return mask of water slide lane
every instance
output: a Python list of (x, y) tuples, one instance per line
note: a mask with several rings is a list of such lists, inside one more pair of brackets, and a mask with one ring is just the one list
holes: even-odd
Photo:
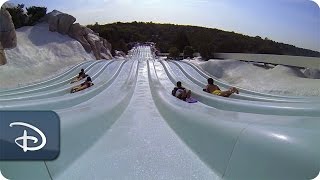
[[(240, 91), (240, 94), (235, 94), (231, 95), (231, 98), (247, 100), (254, 101), (276, 102), (309, 102), (311, 101), (316, 102), (314, 101), (320, 102), (320, 99), (307, 97), (303, 98), (296, 98), (276, 97), (267, 97), (262, 95), (254, 94), (250, 92), (246, 91)], [(207, 83), (207, 79), (199, 74), (196, 70), (189, 65), (185, 63), (174, 61), (170, 61), (168, 64), (174, 71), (176, 73), (180, 70), (191, 82), (192, 80), (192, 84), (197, 85), (201, 88), (202, 88), (206, 87)], [(232, 87), (229, 85), (225, 84), (225, 87)], [(172, 64), (176, 64), (176, 67), (173, 65)]]
[[(53, 89), (47, 90), (42, 89), (43, 91), (36, 93), (27, 93), (25, 96), (21, 95), (17, 98), (12, 98), (4, 99), (0, 98), (0, 104), (3, 103), (9, 103), (7, 102), (15, 103), (19, 103), (19, 101), (23, 101), (37, 99), (41, 99), (48, 98), (65, 95), (67, 91), (68, 93), (72, 87), (79, 85), (83, 82), (85, 81), (85, 79), (76, 83), (70, 84), (70, 80), (62, 86), (50, 87)], [(107, 77), (111, 77), (112, 75), (113, 70), (115, 70), (114, 65), (120, 65), (119, 61), (109, 61), (105, 63), (100, 65), (102, 67), (96, 72), (90, 72), (91, 78), (94, 83), (98, 82), (98, 84), (101, 80), (96, 78), (103, 76), (104, 78)]]
[[(65, 79), (72, 76), (73, 76), (77, 75), (74, 73), (76, 69), (86, 68), (86, 67), (94, 61), (85, 61), (75, 66), (60, 74), (42, 81), (33, 83), (26, 85), (24, 85), (20, 87), (13, 88), (2, 90), (0, 90), (0, 94), (7, 92), (16, 92), (30, 88), (34, 88), (40, 86), (44, 84), (49, 84), (55, 82), (60, 79)], [(70, 75), (71, 74), (73, 75)]]
[[(185, 83), (184, 85), (187, 89), (191, 89), (194, 97), (195, 97), (203, 103), (207, 105), (220, 109), (231, 111), (245, 112), (252, 113), (281, 115), (288, 116), (286, 115), (295, 116), (312, 116), (316, 117), (320, 116), (320, 103), (285, 103), (269, 102), (251, 101), (247, 101), (238, 99), (226, 98), (218, 96), (213, 96), (210, 94), (203, 92), (201, 88), (192, 89), (192, 85)], [(175, 75), (175, 74), (168, 64), (164, 61), (160, 61), (164, 68), (169, 78), (173, 82), (180, 80)]]
[[(200, 75), (207, 79), (208, 78), (213, 78), (216, 84), (222, 87), (227, 89), (231, 87), (228, 83), (215, 77), (211, 75), (207, 72), (203, 70), (195, 65), (191, 63), (183, 61), (181, 61), (181, 64), (186, 64), (190, 66), (196, 70)], [(312, 99), (315, 97), (297, 96), (292, 96), (278, 95), (265, 93), (257, 92), (242, 88), (239, 88), (240, 91), (244, 93), (249, 94), (260, 96), (270, 97), (277, 98), (297, 99)]]
[[(189, 147), (221, 177), (225, 179), (261, 179), (261, 177), (267, 177), (271, 179), (302, 179), (309, 177), (315, 177), (316, 173), (319, 168), (320, 153), (316, 150), (320, 145), (314, 141), (320, 134), (318, 130), (320, 127), (320, 123), (317, 118), (312, 118), (285, 116), (262, 115), (254, 114), (223, 111), (211, 108), (211, 117), (205, 117), (210, 113), (203, 112), (204, 107), (197, 104), (191, 104), (185, 103), (171, 96), (169, 88), (154, 84), (150, 86), (155, 88), (153, 97), (160, 112), (179, 136), (187, 143)], [(157, 83), (157, 72), (153, 77), (154, 82)], [(181, 109), (185, 113), (176, 113)], [(152, 75), (152, 67), (150, 71)], [(163, 79), (162, 76), (159, 80)]]
[[(163, 178), (168, 179), (187, 179), (191, 177), (197, 177), (201, 179), (214, 179), (215, 176), (206, 165), (201, 162), (196, 155), (195, 156), (174, 133), (163, 119), (157, 110), (153, 101), (150, 91), (147, 66), (146, 62), (140, 62), (139, 65), (138, 75), (133, 95), (129, 104), (121, 115), (109, 129), (102, 134), (100, 138), (82, 155), (78, 157), (74, 163), (57, 175), (53, 172), (54, 179), (91, 179), (93, 174), (94, 179), (159, 179)], [(52, 170), (51, 163), (47, 163), (51, 172)]]
[(42, 99), (36, 100), (32, 100), (24, 102), (24, 101), (18, 104), (13, 103), (11, 104), (7, 103), (3, 104), (0, 104), (0, 110), (17, 110), (15, 109), (24, 110), (52, 110), (68, 108), (68, 107), (76, 105), (86, 101), (94, 97), (114, 82), (117, 77), (120, 73), (120, 72), (124, 73), (124, 71), (127, 71), (128, 65), (124, 66), (127, 68), (122, 68), (126, 63), (128, 61), (122, 61), (121, 65), (120, 65), (116, 71), (116, 73), (112, 75), (112, 77), (107, 80), (103, 80), (91, 87), (82, 91), (76, 93), (70, 94), (70, 89), (66, 91), (65, 90), (64, 96)]
[(28, 92), (34, 90), (40, 89), (54, 84), (70, 81), (77, 76), (80, 71), (81, 68), (84, 68), (86, 72), (87, 71), (90, 70), (94, 65), (101, 62), (102, 61), (90, 61), (85, 63), (80, 67), (74, 68), (73, 69), (72, 67), (70, 71), (66, 71), (69, 73), (66, 76), (60, 75), (57, 76), (47, 80), (42, 81), (37, 83), (33, 83), (33, 84), (20, 87), (11, 90), (3, 91), (5, 92), (0, 92), (0, 97), (10, 96), (11, 95), (20, 94), (24, 92)]
[[(33, 94), (38, 92), (42, 92), (49, 91), (58, 87), (69, 85), (70, 85), (71, 80), (75, 78), (77, 76), (74, 76), (64, 80), (51, 84), (43, 84), (40, 86), (36, 88), (29, 88), (22, 91), (10, 93), (0, 94), (0, 98), (11, 98), (24, 96)], [(89, 74), (90, 75), (96, 73), (101, 68), (101, 64), (103, 64), (108, 63), (105, 61), (101, 61), (97, 62), (92, 62), (89, 66), (89, 67), (85, 69), (85, 72)], [(75, 72), (73, 73), (77, 74), (80, 72), (80, 68), (79, 70), (75, 70)], [(74, 84), (78, 84), (76, 83), (74, 83)], [(78, 83), (79, 84), (79, 81)]]
[[(101, 72), (95, 80), (95, 86), (80, 92), (73, 94), (66, 93), (52, 98), (48, 97), (19, 104), (4, 105), (0, 103), (0, 110), (7, 109), (54, 109), (59, 115), (61, 119), (61, 154), (57, 160), (49, 162), (0, 162), (0, 168), (10, 179), (32, 179), (36, 180), (57, 179), (218, 179), (260, 179), (264, 177), (271, 179), (311, 179), (315, 177), (320, 168), (320, 143), (317, 143), (320, 136), (320, 124), (318, 111), (308, 106), (304, 107), (294, 103), (273, 103), (254, 101), (246, 101), (237, 99), (217, 97), (200, 91), (193, 90), (193, 80), (187, 77), (186, 72), (192, 76), (194, 71), (183, 72), (177, 64), (153, 61), (150, 47), (137, 47), (133, 52), (129, 61), (114, 62), (107, 66), (105, 70), (98, 68), (96, 72)], [(184, 79), (201, 102), (194, 104), (186, 103), (172, 96), (171, 92), (175, 82), (179, 78)], [(62, 86), (58, 86), (44, 93), (56, 92)], [(301, 110), (306, 110), (306, 114), (301, 116)], [(279, 104), (289, 106), (280, 108)]]
[[(50, 162), (17, 162), (0, 161), (0, 168), (8, 171), (5, 172), (10, 175), (11, 178), (18, 179), (22, 179), (26, 178), (36, 180), (42, 180), (54, 178), (64, 171), (75, 162), (77, 158), (82, 154), (99, 139), (101, 135), (110, 127), (126, 107), (130, 100), (133, 93), (137, 75), (137, 62), (129, 62), (123, 68), (121, 73), (117, 76), (117, 80), (112, 83), (112, 87), (110, 90), (107, 86), (95, 99), (91, 99), (75, 106), (60, 110), (56, 110), (61, 120), (61, 152), (57, 160)], [(128, 88), (128, 92), (119, 94), (119, 88)], [(83, 139), (83, 142), (78, 143), (78, 139)], [(105, 99), (112, 99), (112, 103), (108, 100)], [(33, 170), (37, 168), (37, 172)]]

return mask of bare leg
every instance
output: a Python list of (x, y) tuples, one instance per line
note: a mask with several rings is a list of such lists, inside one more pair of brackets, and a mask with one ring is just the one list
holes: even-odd
[(234, 93), (239, 94), (239, 92), (237, 88), (233, 87), (229, 89), (231, 90), (230, 91)]
[(227, 91), (222, 91), (219, 96), (228, 97), (234, 93), (229, 90)]
[(186, 93), (186, 98), (190, 98), (191, 96), (191, 90), (188, 90)]
[(79, 85), (79, 86), (74, 87), (71, 89), (71, 93), (72, 93), (85, 89), (83, 86)]
[(232, 95), (234, 93), (239, 94), (239, 91), (234, 87), (230, 88), (230, 89), (226, 91), (222, 91), (219, 96), (228, 97)]

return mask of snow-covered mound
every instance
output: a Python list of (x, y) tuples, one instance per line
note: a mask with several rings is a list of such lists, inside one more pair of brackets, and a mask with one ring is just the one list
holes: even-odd
[(190, 61), (196, 64), (209, 73), (214, 76), (231, 84), (231, 85), (248, 89), (260, 92), (268, 93), (281, 94), (291, 95), (306, 96), (320, 96), (320, 79), (312, 79), (308, 77), (316, 77), (316, 72), (313, 72), (313, 74), (309, 75), (303, 70), (297, 68), (278, 65), (273, 68), (269, 67), (258, 66), (253, 64), (234, 60), (210, 60), (208, 61)]
[(303, 72), (306, 77), (316, 79), (320, 79), (320, 69), (316, 69), (308, 68), (303, 71)]
[(6, 65), (0, 66), (0, 88), (9, 88), (14, 87), (20, 84), (27, 84), (33, 82), (42, 80), (59, 73), (74, 65), (87, 60), (95, 59), (93, 55), (87, 53), (79, 42), (66, 35), (62, 35), (56, 32), (50, 32), (48, 29), (48, 24), (44, 23), (31, 27), (23, 27), (16, 30), (18, 44), (16, 48), (9, 50), (5, 50), (8, 63)]

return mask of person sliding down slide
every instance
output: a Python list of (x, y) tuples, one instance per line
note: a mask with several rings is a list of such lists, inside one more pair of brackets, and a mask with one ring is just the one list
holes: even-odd
[(73, 87), (70, 92), (71, 93), (77, 92), (85, 89), (90, 87), (94, 85), (92, 82), (91, 78), (89, 77), (87, 77), (86, 81), (78, 86)]
[(172, 90), (172, 95), (178, 98), (179, 99), (180, 99), (189, 103), (193, 103), (197, 102), (197, 100), (191, 97), (191, 92), (190, 90), (186, 90), (182, 85), (180, 81), (178, 81), (176, 85), (178, 86), (176, 87)]
[(214, 84), (214, 80), (211, 78), (210, 78), (206, 81), (208, 81), (208, 84), (204, 90), (203, 88), (203, 91), (213, 94), (220, 96), (227, 97), (228, 97), (234, 93), (239, 94), (238, 88), (237, 90), (235, 87), (233, 87), (226, 91), (221, 91), (219, 87), (218, 86)]
[(81, 69), (80, 73), (79, 74), (75, 79), (71, 81), (71, 84), (79, 81), (83, 79), (88, 76), (88, 75), (84, 73), (84, 69)]

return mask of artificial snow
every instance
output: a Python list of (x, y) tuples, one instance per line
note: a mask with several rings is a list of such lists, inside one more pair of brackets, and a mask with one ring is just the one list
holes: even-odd
[(284, 65), (268, 66), (270, 65), (265, 66), (254, 63), (250, 63), (234, 60), (215, 60), (203, 61), (195, 60), (193, 61), (187, 61), (193, 63), (197, 65), (215, 77), (225, 81), (229, 83), (230, 85), (247, 89), (265, 93), (282, 94), (288, 95), (305, 96), (320, 96), (320, 79), (311, 79), (313, 78), (317, 78), (319, 70), (313, 70), (313, 71), (302, 69), (296, 67), (282, 66)]
[(4, 50), (7, 58), (7, 64), (0, 67), (0, 89), (10, 88), (31, 83), (45, 79), (60, 73), (75, 65), (87, 60), (91, 60), (95, 59), (93, 55), (87, 53), (79, 42), (66, 35), (62, 35), (56, 32), (50, 32), (48, 29), (48, 24), (44, 23), (33, 26), (23, 27), (16, 30), (17, 38), (17, 47), (9, 50)]

